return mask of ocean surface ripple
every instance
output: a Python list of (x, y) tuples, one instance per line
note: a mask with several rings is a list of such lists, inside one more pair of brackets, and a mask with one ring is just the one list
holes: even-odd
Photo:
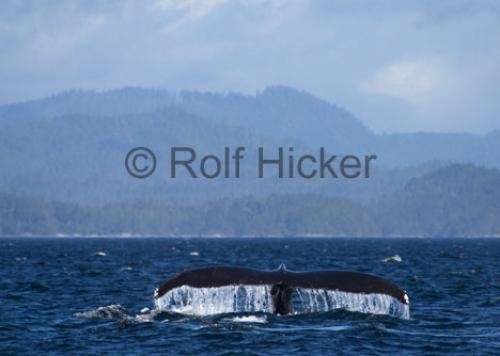
[[(345, 353), (474, 354), (500, 354), (500, 239), (422, 239), (272, 238), (214, 238), (210, 239), (180, 238), (1, 238), (0, 243), (0, 354), (24, 353), (79, 354), (169, 353), (192, 354), (252, 354), (256, 355)], [(283, 262), (290, 270), (307, 271), (322, 269), (352, 270), (376, 274), (393, 281), (406, 290), (410, 297), (410, 319), (341, 310), (285, 316), (277, 316), (262, 312), (192, 316), (156, 310), (152, 292), (163, 280), (182, 270), (215, 264), (238, 265), (263, 269), (274, 269)]]

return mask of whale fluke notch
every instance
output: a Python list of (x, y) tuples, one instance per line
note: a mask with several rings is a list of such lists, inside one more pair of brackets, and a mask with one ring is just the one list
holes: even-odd
[(164, 282), (155, 292), (155, 298), (160, 298), (171, 290), (184, 286), (199, 288), (221, 287), (235, 285), (268, 285), (272, 291), (274, 312), (278, 314), (286, 314), (291, 313), (290, 296), (294, 288), (319, 289), (334, 290), (343, 292), (367, 294), (376, 293), (390, 296), (407, 306), (409, 302), (407, 293), (392, 282), (377, 276), (364, 273), (345, 271), (329, 271), (295, 272), (287, 270), (282, 263), (277, 270), (267, 271), (241, 267), (227, 266), (220, 266), (201, 268), (186, 271), (178, 274)]

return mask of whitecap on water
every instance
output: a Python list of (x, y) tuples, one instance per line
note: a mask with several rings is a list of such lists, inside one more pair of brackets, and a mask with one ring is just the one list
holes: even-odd
[(98, 256), (105, 257), (106, 255), (107, 254), (103, 251), (99, 251), (95, 253), (94, 252), (94, 256)]
[(199, 256), (200, 254), (200, 253), (196, 251), (193, 251), (189, 253), (191, 256)]
[(402, 262), (402, 257), (397, 254), (392, 256), (391, 256), (383, 259), (382, 262), (388, 262), (392, 261), (397, 262)]

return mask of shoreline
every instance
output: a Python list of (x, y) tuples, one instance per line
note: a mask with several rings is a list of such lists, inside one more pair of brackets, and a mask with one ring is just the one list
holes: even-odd
[(338, 239), (426, 239), (493, 239), (500, 238), (500, 234), (484, 235), (472, 235), (450, 236), (442, 237), (438, 236), (418, 235), (371, 235), (361, 236), (309, 234), (288, 236), (284, 235), (243, 235), (239, 236), (214, 234), (206, 235), (159, 235), (137, 234), (130, 234), (57, 234), (43, 235), (33, 234), (11, 235), (0, 235), (0, 239), (20, 239), (24, 238), (28, 239), (32, 238), (55, 239), (68, 239), (87, 238), (92, 239), (96, 238), (109, 239), (136, 239), (140, 238), (171, 239)]

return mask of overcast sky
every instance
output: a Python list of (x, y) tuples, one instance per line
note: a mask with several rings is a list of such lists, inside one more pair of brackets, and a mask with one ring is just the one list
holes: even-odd
[(73, 88), (104, 89), (132, 86), (254, 93), (269, 85), (282, 84), (305, 90), (344, 107), (354, 113), (368, 126), (377, 132), (424, 131), (474, 132), (481, 133), (500, 128), (500, 1), (387, 1), (215, 0), (193, 1), (160, 0), (156, 1), (7, 1), (0, 3), (0, 104), (40, 97)]

